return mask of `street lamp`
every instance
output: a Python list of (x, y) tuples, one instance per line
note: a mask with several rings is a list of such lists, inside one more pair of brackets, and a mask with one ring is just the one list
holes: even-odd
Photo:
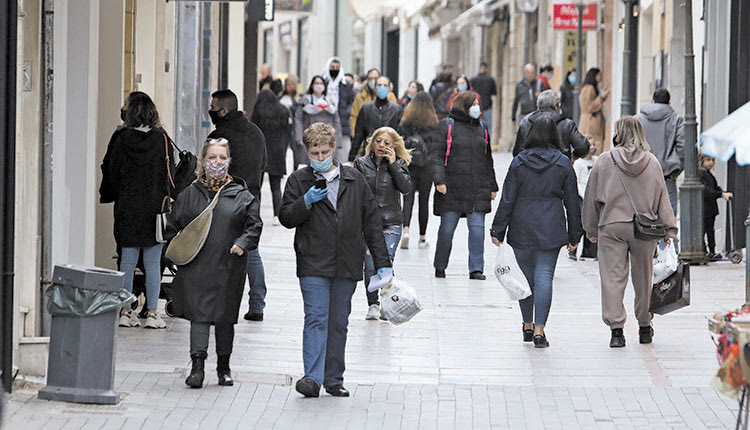
[(625, 37), (623, 53), (623, 88), (621, 100), (621, 116), (635, 115), (635, 103), (637, 92), (637, 57), (638, 53), (637, 49), (638, 37), (638, 19), (639, 11), (638, 0), (623, 0), (625, 7)]
[(582, 78), (585, 76), (583, 69), (582, 51), (583, 31), (583, 12), (586, 6), (584, 3), (585, 0), (575, 0), (574, 2), (578, 11), (576, 57), (576, 78), (574, 88), (574, 123), (579, 124), (580, 114), (580, 105), (579, 96)]

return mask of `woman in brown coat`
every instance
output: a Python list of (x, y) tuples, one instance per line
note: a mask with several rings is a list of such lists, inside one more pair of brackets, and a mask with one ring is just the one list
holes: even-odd
[(587, 73), (579, 94), (580, 112), (580, 119), (578, 129), (582, 135), (592, 137), (598, 148), (604, 148), (605, 122), (603, 114), (603, 104), (606, 100), (609, 94), (609, 90), (605, 90), (600, 93), (598, 85), (602, 80), (602, 74), (599, 68), (590, 68)]
[(655, 156), (649, 152), (649, 146), (644, 136), (642, 124), (634, 116), (626, 116), (616, 121), (613, 142), (614, 148), (599, 157), (591, 170), (584, 198), (582, 214), (583, 226), (591, 242), (598, 242), (599, 269), (601, 281), (602, 319), (611, 329), (610, 347), (625, 347), (623, 329), (626, 319), (626, 312), (623, 302), (629, 269), (635, 293), (635, 313), (639, 326), (640, 344), (651, 343), (653, 335), (651, 320), (653, 316), (649, 311), (652, 286), (653, 268), (652, 259), (657, 243), (636, 239), (634, 235), (633, 217), (636, 212), (651, 219), (661, 218), (667, 227), (667, 243), (675, 238), (677, 233), (675, 217), (671, 207), (661, 166)]

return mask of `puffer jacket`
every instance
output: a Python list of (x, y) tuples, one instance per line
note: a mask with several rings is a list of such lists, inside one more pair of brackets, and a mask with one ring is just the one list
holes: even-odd
[(297, 109), (295, 115), (295, 137), (298, 142), (302, 140), (303, 132), (312, 124), (318, 122), (325, 123), (335, 128), (337, 137), (341, 135), (341, 126), (338, 111), (332, 100), (328, 97), (324, 98), (328, 105), (324, 108), (312, 104), (312, 94), (306, 94), (299, 98)]
[(362, 153), (361, 149), (366, 145), (365, 141), (376, 129), (386, 126), (396, 129), (400, 123), (403, 112), (402, 108), (396, 103), (392, 102), (380, 103), (374, 101), (365, 104), (358, 116), (352, 140), (351, 148), (349, 156), (349, 161), (354, 161), (357, 156)]
[(450, 115), (453, 121), (450, 153), (447, 155), (448, 119), (443, 119), (438, 125), (438, 131), (431, 147), (430, 161), (435, 185), (446, 185), (447, 191), (445, 195), (436, 192), (434, 200), (434, 213), (439, 216), (446, 212), (457, 212), (464, 214), (476, 212), (487, 213), (491, 212), (491, 193), (498, 191), (498, 185), (496, 181), (490, 144), (485, 141), (485, 130), (478, 120), (473, 119), (464, 113), (453, 109)]
[(524, 149), (526, 139), (531, 128), (532, 122), (538, 118), (546, 115), (551, 117), (555, 123), (561, 139), (561, 150), (566, 156), (571, 157), (571, 151), (578, 158), (583, 158), (588, 154), (590, 147), (589, 141), (579, 132), (575, 122), (561, 114), (551, 109), (541, 109), (533, 112), (524, 118), (520, 125), (513, 150), (514, 157), (518, 155)]
[(665, 177), (676, 179), (684, 168), (684, 133), (683, 118), (679, 117), (669, 104), (653, 103), (642, 106), (640, 113), (635, 116), (642, 123), (644, 130), (644, 134), (650, 147), (650, 152), (655, 155), (661, 166)]
[(397, 158), (394, 164), (385, 159), (378, 165), (373, 155), (366, 155), (355, 160), (354, 167), (362, 173), (375, 197), (382, 221), (383, 227), (403, 224), (403, 216), (401, 202), (403, 194), (408, 194), (411, 190), (411, 182), (407, 164), (403, 159)]

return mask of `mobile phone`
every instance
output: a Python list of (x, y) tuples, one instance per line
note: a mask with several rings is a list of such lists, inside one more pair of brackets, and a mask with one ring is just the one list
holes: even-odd
[(319, 179), (315, 181), (314, 186), (314, 187), (322, 190), (327, 188), (327, 181), (324, 179)]

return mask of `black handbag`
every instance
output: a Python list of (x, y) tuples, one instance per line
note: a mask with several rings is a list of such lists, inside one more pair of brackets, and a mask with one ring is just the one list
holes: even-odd
[(661, 218), (651, 219), (641, 214), (639, 214), (632, 199), (628, 189), (622, 177), (622, 175), (616, 161), (612, 157), (612, 161), (616, 169), (621, 182), (627, 194), (635, 213), (633, 217), (634, 237), (639, 240), (657, 242), (664, 239), (667, 233), (667, 226)]
[(663, 315), (690, 305), (690, 265), (681, 262), (674, 274), (673, 274), (661, 282), (654, 285), (651, 293), (650, 312), (661, 315)]

